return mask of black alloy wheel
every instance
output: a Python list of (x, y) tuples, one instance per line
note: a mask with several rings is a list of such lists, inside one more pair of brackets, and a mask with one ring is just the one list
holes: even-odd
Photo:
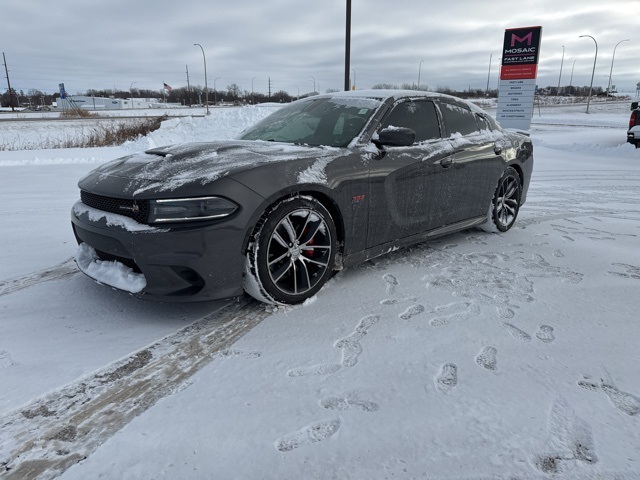
[(512, 227), (516, 220), (519, 211), (521, 196), (521, 185), (520, 176), (514, 168), (508, 167), (500, 179), (489, 209), (487, 222), (481, 226), (484, 230), (492, 232), (506, 232)]
[(294, 197), (280, 202), (268, 215), (254, 238), (254, 243), (249, 253), (259, 283), (267, 298), (278, 303), (291, 304), (300, 303), (316, 294), (332, 274), (336, 252), (336, 229), (330, 214), (319, 201), (311, 197)]

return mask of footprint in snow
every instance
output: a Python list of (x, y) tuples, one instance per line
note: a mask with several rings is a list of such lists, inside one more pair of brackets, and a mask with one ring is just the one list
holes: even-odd
[(549, 343), (553, 341), (555, 337), (553, 333), (554, 329), (551, 325), (541, 325), (535, 335), (541, 341), (545, 343)]
[(592, 465), (598, 462), (592, 430), (589, 424), (577, 415), (566, 401), (562, 397), (557, 397), (552, 406), (548, 420), (548, 432), (547, 445), (545, 453), (533, 456), (533, 464), (537, 469), (548, 475), (563, 475), (570, 465), (574, 465), (578, 461), (588, 465)]
[(446, 363), (441, 366), (439, 374), (435, 378), (435, 385), (437, 390), (441, 393), (447, 393), (456, 386), (458, 381), (457, 376), (457, 366), (452, 363)]
[(385, 306), (398, 304), (400, 300), (396, 299), (385, 299), (380, 302), (381, 305)]
[(497, 363), (496, 359), (497, 349), (491, 346), (485, 346), (477, 356), (475, 360), (478, 365), (486, 369), (491, 370), (497, 370)]
[(288, 370), (287, 375), (291, 377), (297, 377), (313, 375), (326, 375), (334, 373), (344, 367), (352, 367), (356, 365), (363, 350), (360, 340), (365, 337), (371, 327), (379, 321), (379, 316), (375, 315), (369, 315), (364, 317), (359, 321), (354, 330), (350, 335), (337, 341), (334, 346), (342, 350), (341, 360), (339, 364), (323, 364), (310, 367), (304, 367)]
[(610, 381), (601, 380), (599, 384), (585, 381), (578, 382), (578, 385), (583, 388), (592, 391), (598, 391), (600, 390), (606, 394), (611, 404), (617, 409), (623, 413), (630, 416), (634, 416), (640, 413), (640, 399), (628, 393), (621, 391)]
[(322, 421), (315, 422), (297, 431), (285, 435), (275, 442), (275, 446), (278, 451), (287, 452), (295, 449), (304, 446), (319, 442), (327, 439), (334, 435), (339, 429), (342, 422), (338, 419), (331, 419)]
[(367, 412), (373, 412), (379, 410), (379, 406), (376, 402), (367, 401), (359, 399), (357, 395), (353, 393), (343, 395), (334, 395), (325, 397), (320, 400), (319, 403), (322, 407), (329, 410), (344, 411), (356, 409)]
[(410, 307), (406, 309), (403, 313), (399, 314), (399, 318), (406, 320), (408, 320), (412, 317), (420, 314), (425, 311), (425, 307), (421, 304), (417, 304)]
[(480, 314), (480, 307), (474, 303), (468, 302), (460, 302), (436, 307), (434, 311), (430, 312), (440, 314), (432, 319), (428, 322), (432, 326), (441, 326), (456, 321), (463, 321)]
[(531, 336), (522, 330), (507, 322), (501, 324), (508, 332), (510, 334), (515, 338), (524, 342), (531, 342)]
[(390, 295), (394, 294), (399, 283), (395, 276), (394, 276), (390, 274), (386, 274), (381, 278), (385, 281), (387, 285), (386, 292), (389, 296)]
[(12, 358), (9, 352), (5, 350), (0, 350), (0, 368), (6, 368), (15, 365), (15, 363)]
[(300, 368), (292, 369), (287, 372), (287, 375), (291, 377), (299, 377), (315, 375), (328, 375), (336, 372), (341, 369), (341, 365), (337, 364), (328, 364), (326, 365), (318, 365), (306, 368)]

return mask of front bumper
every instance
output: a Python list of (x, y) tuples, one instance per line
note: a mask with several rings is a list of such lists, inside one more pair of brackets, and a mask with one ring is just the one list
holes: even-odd
[[(165, 301), (199, 301), (226, 298), (241, 295), (244, 258), (242, 247), (247, 230), (242, 221), (236, 217), (223, 222), (194, 227), (166, 228), (155, 228), (143, 226), (139, 229), (130, 229), (131, 220), (124, 217), (122, 223), (114, 214), (97, 215), (79, 201), (72, 210), (71, 219), (74, 233), (79, 244), (84, 243), (94, 249), (102, 260), (114, 260), (132, 269), (134, 273), (142, 274), (147, 285), (135, 294), (149, 299)], [(95, 275), (94, 280), (120, 288), (117, 284), (105, 282)], [(82, 268), (91, 277), (89, 269)]]

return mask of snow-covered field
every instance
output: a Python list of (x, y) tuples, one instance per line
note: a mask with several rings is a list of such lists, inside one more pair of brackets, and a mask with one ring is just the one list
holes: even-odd
[[(301, 306), (273, 311), (246, 299), (186, 305), (145, 302), (97, 284), (77, 272), (71, 258), (76, 249), (68, 214), (78, 195), (76, 180), (101, 163), (136, 150), (182, 141), (231, 138), (275, 107), (213, 109), (211, 117), (173, 118), (148, 137), (116, 148), (0, 151), (0, 453), (0, 478), (226, 479), (566, 479), (640, 479), (640, 152), (625, 142), (629, 102), (593, 104), (587, 116), (584, 105), (541, 107), (533, 118), (535, 168), (528, 199), (513, 230), (501, 235), (471, 230), (381, 257), (336, 275), (314, 299)], [(0, 143), (33, 142), (58, 130), (60, 122), (0, 122)]]

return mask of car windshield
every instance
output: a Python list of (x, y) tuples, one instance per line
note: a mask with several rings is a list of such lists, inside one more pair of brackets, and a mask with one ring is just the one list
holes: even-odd
[(244, 140), (259, 140), (318, 146), (345, 147), (360, 133), (373, 113), (382, 103), (378, 100), (367, 98), (318, 97), (296, 102), (282, 108), (244, 132), (240, 138)]

